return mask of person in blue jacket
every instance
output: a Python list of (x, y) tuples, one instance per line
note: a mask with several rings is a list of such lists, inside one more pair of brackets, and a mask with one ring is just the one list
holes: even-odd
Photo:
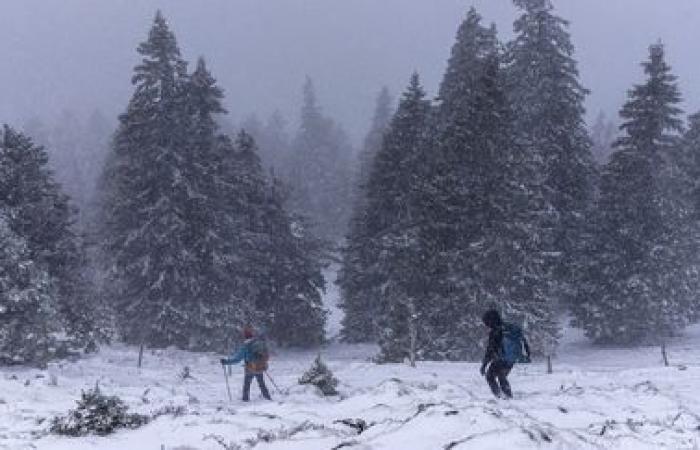
[(243, 346), (241, 347), (228, 358), (221, 359), (221, 364), (225, 366), (239, 364), (242, 360), (245, 364), (243, 391), (242, 401), (249, 402), (250, 387), (253, 379), (256, 379), (264, 399), (271, 400), (271, 397), (265, 383), (264, 374), (268, 367), (268, 362), (269, 356), (265, 340), (262, 336), (256, 337), (252, 327), (244, 327), (243, 334), (245, 340)]

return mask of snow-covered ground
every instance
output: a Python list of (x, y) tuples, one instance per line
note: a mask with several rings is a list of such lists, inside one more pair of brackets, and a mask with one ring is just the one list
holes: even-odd
[[(695, 327), (668, 347), (673, 367), (664, 368), (658, 347), (633, 350), (591, 348), (576, 331), (567, 333), (552, 375), (546, 375), (543, 362), (517, 367), (511, 377), (517, 399), (510, 401), (494, 401), (475, 363), (421, 363), (416, 370), (404, 365), (377, 365), (367, 361), (374, 348), (333, 344), (322, 352), (341, 382), (342, 398), (321, 398), (310, 388), (297, 385), (296, 379), (310, 364), (316, 353), (285, 352), (273, 356), (271, 374), (286, 395), (276, 394), (273, 403), (260, 399), (254, 386), (252, 404), (228, 401), (218, 354), (196, 354), (172, 350), (147, 352), (143, 370), (136, 370), (137, 349), (120, 346), (103, 349), (99, 354), (73, 363), (54, 364), (46, 371), (23, 369), (0, 370), (0, 448), (21, 449), (195, 449), (251, 448), (264, 449), (476, 449), (555, 448), (675, 449), (700, 448), (700, 327)], [(167, 405), (184, 406), (187, 412), (179, 417), (163, 416), (139, 430), (121, 431), (108, 437), (65, 438), (46, 434), (48, 418), (72, 408), (82, 389), (93, 387), (97, 381), (105, 393), (120, 395), (135, 412), (150, 412)], [(362, 419), (368, 426), (360, 435), (355, 428), (337, 421)], [(232, 387), (238, 399), (240, 375), (236, 370), (232, 379)], [(183, 380), (177, 375), (188, 365), (194, 378)]]

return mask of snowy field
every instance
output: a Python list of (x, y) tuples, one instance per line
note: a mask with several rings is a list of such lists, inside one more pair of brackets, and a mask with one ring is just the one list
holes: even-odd
[[(342, 398), (320, 398), (313, 389), (295, 384), (298, 377), (311, 363), (315, 353), (283, 353), (273, 355), (271, 373), (286, 395), (276, 394), (273, 402), (262, 401), (254, 385), (251, 405), (238, 401), (240, 373), (236, 370), (231, 381), (236, 399), (232, 404), (227, 399), (222, 369), (215, 354), (195, 354), (172, 350), (147, 352), (143, 370), (136, 370), (136, 348), (114, 346), (82, 361), (50, 365), (49, 370), (3, 369), (0, 373), (0, 448), (77, 450), (84, 449), (286, 449), (505, 449), (546, 448), (684, 449), (700, 448), (700, 327), (695, 327), (668, 348), (673, 367), (663, 368), (659, 348), (631, 350), (591, 348), (576, 332), (567, 333), (552, 375), (546, 375), (543, 362), (515, 368), (512, 378), (516, 398), (512, 401), (494, 401), (475, 363), (421, 363), (416, 370), (404, 365), (375, 365), (366, 360), (373, 351), (371, 347), (332, 345), (322, 352), (341, 383)], [(185, 407), (180, 417), (165, 416), (138, 430), (120, 431), (108, 437), (67, 438), (47, 435), (48, 418), (72, 408), (82, 390), (98, 383), (105, 393), (120, 395), (134, 411), (147, 413), (168, 405)], [(346, 419), (367, 424), (364, 430), (339, 422)], [(178, 375), (188, 365), (194, 378), (182, 380)]]

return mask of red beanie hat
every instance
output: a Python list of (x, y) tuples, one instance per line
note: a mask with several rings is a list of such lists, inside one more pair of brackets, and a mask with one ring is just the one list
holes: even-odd
[(250, 326), (245, 326), (243, 330), (243, 335), (245, 339), (250, 339), (250, 338), (254, 337), (254, 331), (252, 327)]

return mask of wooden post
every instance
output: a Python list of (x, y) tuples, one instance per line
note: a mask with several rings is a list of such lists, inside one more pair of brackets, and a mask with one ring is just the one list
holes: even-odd
[(144, 343), (142, 342), (139, 349), (139, 353), (137, 367), (140, 369), (142, 367), (142, 363), (144, 350)]
[(664, 365), (665, 367), (669, 367), (669, 362), (665, 343), (663, 343), (661, 347), (662, 357), (663, 357)]
[(417, 327), (416, 323), (417, 319), (417, 315), (414, 302), (412, 298), (408, 302), (409, 316), (409, 331), (410, 345), (409, 354), (410, 366), (416, 368), (416, 358), (417, 336)]

